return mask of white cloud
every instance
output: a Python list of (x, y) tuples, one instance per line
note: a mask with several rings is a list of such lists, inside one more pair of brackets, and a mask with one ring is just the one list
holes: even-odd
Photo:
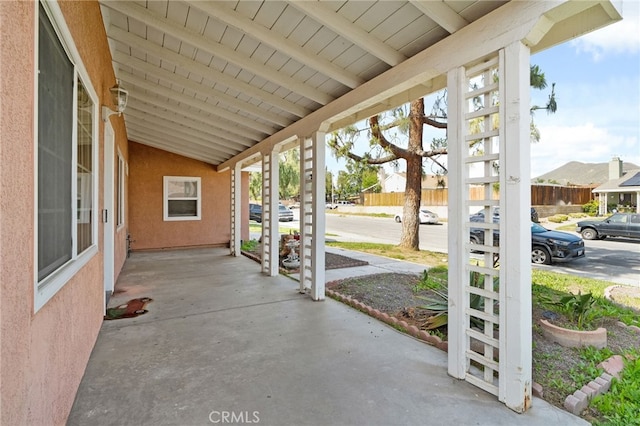
[(577, 49), (579, 53), (584, 52), (592, 55), (595, 62), (598, 61), (608, 54), (622, 54), (626, 53), (637, 54), (640, 50), (640, 2), (637, 0), (625, 0), (622, 5), (622, 10), (623, 20), (588, 34), (571, 42)]
[(611, 134), (607, 129), (595, 126), (592, 122), (579, 125), (567, 126), (555, 126), (539, 127), (543, 137), (540, 142), (531, 145), (531, 178), (536, 177), (555, 169), (571, 161), (577, 161), (585, 163), (598, 163), (607, 162), (614, 156), (619, 156), (624, 162), (630, 162), (640, 165), (640, 142), (637, 137), (628, 137)]

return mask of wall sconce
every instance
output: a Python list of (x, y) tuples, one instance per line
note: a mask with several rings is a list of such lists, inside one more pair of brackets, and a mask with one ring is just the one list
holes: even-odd
[(112, 102), (116, 107), (115, 111), (104, 105), (102, 107), (102, 117), (103, 121), (107, 122), (110, 116), (116, 114), (121, 117), (122, 112), (125, 110), (128, 98), (128, 91), (120, 86), (120, 81), (116, 79), (116, 85), (110, 89), (112, 100)]

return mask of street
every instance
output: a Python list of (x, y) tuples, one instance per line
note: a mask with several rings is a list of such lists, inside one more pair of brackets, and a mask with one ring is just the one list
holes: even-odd
[[(585, 240), (586, 257), (572, 262), (549, 265), (534, 265), (535, 268), (614, 282), (629, 285), (640, 286), (640, 240), (624, 239)], [(401, 230), (401, 224), (395, 223), (392, 218), (380, 218), (364, 216), (354, 216), (334, 214), (326, 214), (326, 231), (328, 240), (372, 242), (398, 244)], [(448, 227), (446, 222), (438, 225), (420, 225), (420, 249), (447, 253), (447, 237)], [(299, 222), (295, 221), (290, 224), (297, 227)]]

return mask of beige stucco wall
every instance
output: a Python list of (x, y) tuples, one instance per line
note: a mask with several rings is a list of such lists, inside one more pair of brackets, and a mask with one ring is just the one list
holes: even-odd
[[(34, 205), (34, 125), (35, 49), (37, 2), (0, 2), (0, 83), (1, 87), (0, 136), (0, 408), (2, 425), (56, 425), (65, 423), (102, 321), (104, 305), (102, 246), (102, 224), (99, 228), (100, 253), (96, 255), (52, 298), (38, 312), (34, 314)], [(95, 90), (103, 100), (115, 82), (98, 3), (91, 1), (64, 2), (60, 5)], [(126, 151), (126, 135), (122, 121), (113, 120), (117, 143)], [(100, 123), (100, 144), (99, 179), (102, 187), (102, 128)], [(124, 256), (118, 255), (115, 268), (121, 267)], [(100, 190), (99, 207), (103, 205), (102, 194)]]
[[(217, 173), (212, 165), (130, 141), (129, 149), (130, 167), (129, 184), (130, 216), (130, 229), (133, 250), (161, 249), (183, 247), (228, 245), (230, 238), (230, 172)], [(163, 216), (163, 176), (201, 177), (202, 195), (201, 220), (191, 221), (164, 221)], [(248, 239), (248, 196), (244, 196), (242, 211), (243, 216), (242, 239)], [(242, 193), (248, 195), (248, 175), (244, 172), (242, 180)]]

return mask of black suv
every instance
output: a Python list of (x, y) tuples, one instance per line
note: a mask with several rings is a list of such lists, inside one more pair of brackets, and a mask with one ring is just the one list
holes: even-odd
[[(540, 225), (532, 222), (531, 227), (531, 262), (537, 264), (551, 264), (552, 262), (566, 262), (585, 257), (584, 241), (578, 236), (565, 232), (548, 230)], [(479, 228), (470, 228), (470, 242), (473, 244), (484, 244), (484, 230)], [(493, 242), (494, 246), (499, 246), (499, 230), (493, 230)], [(498, 224), (498, 218), (494, 216), (493, 222)]]
[(581, 221), (577, 223), (576, 232), (581, 233), (582, 237), (587, 240), (599, 239), (603, 239), (607, 237), (615, 237), (640, 238), (640, 214), (636, 213), (617, 213), (601, 221)]

